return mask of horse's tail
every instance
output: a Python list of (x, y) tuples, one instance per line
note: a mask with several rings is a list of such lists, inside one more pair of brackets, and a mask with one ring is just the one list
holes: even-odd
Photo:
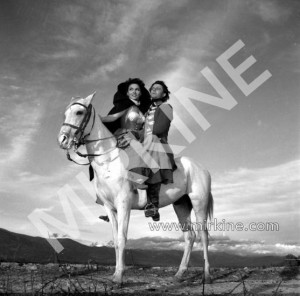
[(208, 200), (207, 209), (207, 213), (210, 220), (212, 220), (213, 214), (214, 202), (213, 197), (211, 192), (209, 192)]

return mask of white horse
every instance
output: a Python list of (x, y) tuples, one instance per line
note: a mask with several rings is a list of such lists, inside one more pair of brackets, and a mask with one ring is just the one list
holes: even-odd
[[(107, 213), (112, 226), (116, 258), (116, 266), (113, 281), (118, 284), (122, 284), (122, 280), (125, 268), (125, 247), (127, 239), (128, 227), (131, 210), (143, 210), (147, 202), (145, 190), (135, 190), (131, 181), (128, 180), (126, 166), (122, 158), (122, 149), (117, 148), (115, 138), (104, 125), (91, 104), (95, 93), (85, 98), (80, 98), (68, 106), (65, 112), (65, 121), (58, 135), (58, 141), (61, 148), (68, 150), (81, 144), (86, 145), (89, 160), (95, 174), (94, 183), (97, 196)], [(213, 211), (213, 198), (211, 192), (211, 180), (209, 172), (189, 158), (183, 157), (176, 159), (177, 168), (174, 172), (174, 184), (162, 185), (159, 197), (159, 206), (163, 207), (173, 204), (177, 216), (181, 224), (189, 225), (189, 227), (184, 227), (183, 232), (185, 243), (183, 258), (175, 277), (180, 280), (187, 270), (191, 252), (196, 236), (194, 230), (191, 226), (191, 209), (195, 211), (196, 223), (198, 232), (202, 240), (204, 257), (204, 279), (207, 284), (211, 281), (208, 254), (208, 232), (206, 228), (206, 221)]]

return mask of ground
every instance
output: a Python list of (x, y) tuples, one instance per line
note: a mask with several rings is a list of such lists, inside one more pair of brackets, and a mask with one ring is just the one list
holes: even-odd
[(111, 277), (114, 271), (114, 267), (110, 267), (91, 265), (66, 265), (60, 266), (53, 264), (46, 265), (26, 264), (21, 266), (15, 263), (2, 263), (0, 269), (0, 293), (10, 294), (15, 293), (32, 295), (35, 294), (69, 294), (120, 295), (300, 295), (300, 282), (299, 267), (291, 267), (219, 268), (212, 269), (213, 280), (212, 284), (205, 284), (202, 280), (202, 270), (199, 268), (190, 268), (184, 279), (180, 282), (176, 281), (173, 276), (176, 271), (176, 267), (154, 267), (150, 268), (134, 267), (129, 267), (126, 271), (124, 278), (124, 283), (122, 287), (118, 287), (111, 282)]

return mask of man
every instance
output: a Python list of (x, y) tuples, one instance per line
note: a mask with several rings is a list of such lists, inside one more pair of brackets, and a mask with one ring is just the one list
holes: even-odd
[(160, 216), (158, 211), (159, 205), (159, 194), (162, 182), (164, 184), (173, 183), (173, 172), (176, 168), (174, 160), (174, 156), (172, 151), (168, 144), (168, 134), (173, 116), (173, 111), (171, 105), (167, 103), (170, 93), (167, 87), (163, 81), (156, 81), (151, 86), (149, 90), (151, 96), (152, 104), (147, 112), (144, 127), (144, 138), (143, 145), (155, 163), (154, 167), (159, 165), (159, 170), (151, 170), (151, 163), (148, 168), (143, 168), (143, 174), (148, 178), (144, 183), (148, 185), (147, 192), (147, 204), (145, 208), (145, 217), (152, 217), (154, 221), (160, 221)]

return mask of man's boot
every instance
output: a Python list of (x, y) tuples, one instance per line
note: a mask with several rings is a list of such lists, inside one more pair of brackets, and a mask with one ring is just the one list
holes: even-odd
[(159, 194), (161, 186), (161, 183), (158, 183), (154, 184), (148, 184), (147, 195), (147, 204), (145, 208), (145, 216), (148, 217), (153, 217), (151, 218), (155, 221), (159, 221), (160, 219), (160, 215), (158, 211), (159, 203)]

